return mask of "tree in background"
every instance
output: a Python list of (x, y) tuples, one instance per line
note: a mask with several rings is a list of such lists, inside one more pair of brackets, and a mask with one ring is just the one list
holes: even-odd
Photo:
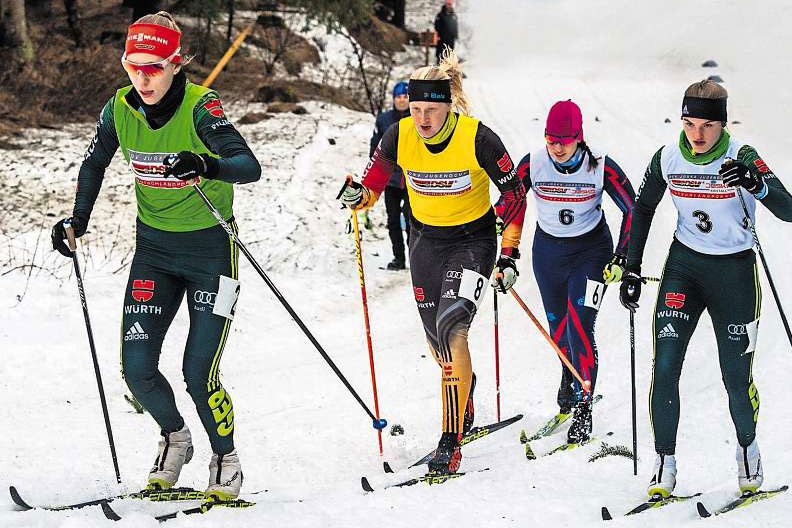
[(22, 62), (29, 62), (33, 60), (34, 56), (34, 50), (33, 45), (28, 33), (24, 0), (0, 0), (0, 46), (7, 47), (13, 50), (15, 56)]

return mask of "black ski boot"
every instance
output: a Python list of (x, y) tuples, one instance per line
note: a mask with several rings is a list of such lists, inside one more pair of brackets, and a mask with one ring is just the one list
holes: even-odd
[(387, 270), (396, 271), (407, 269), (406, 268), (404, 259), (395, 258), (385, 266)]
[(582, 443), (586, 442), (590, 439), (592, 428), (592, 420), (591, 403), (587, 401), (582, 401), (577, 404), (574, 409), (574, 413), (570, 427), (568, 431), (567, 440), (568, 444)]
[(472, 429), (474, 421), (474, 406), (473, 397), (474, 391), (476, 384), (476, 376), (473, 372), (471, 385), (463, 422), (463, 436), (467, 434)]
[(460, 466), (462, 456), (459, 444), (461, 438), (461, 434), (444, 432), (441, 437), (433, 457), (428, 463), (428, 473), (436, 475), (444, 475), (456, 473)]

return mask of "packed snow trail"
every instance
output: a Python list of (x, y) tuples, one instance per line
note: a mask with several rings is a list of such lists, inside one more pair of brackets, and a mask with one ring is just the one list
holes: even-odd
[[(632, 461), (615, 456), (588, 464), (595, 445), (527, 462), (518, 439), (519, 428), (533, 430), (554, 414), (560, 363), (518, 307), (502, 296), (500, 306), (502, 416), (525, 413), (522, 422), (464, 449), (462, 470), (492, 469), (435, 487), (413, 486), (364, 495), (359, 476), (370, 475), (373, 484), (396, 482), (381, 473), (375, 432), (363, 413), (246, 262), (241, 267), (242, 293), (222, 365), (223, 379), (235, 402), (236, 440), (245, 475), (244, 491), (270, 490), (255, 496), (259, 506), (245, 511), (220, 511), (169, 521), (169, 526), (364, 526), (375, 522), (390, 526), (580, 526), (600, 521), (600, 506), (608, 505), (618, 527), (635, 521), (616, 517), (642, 500), (653, 457), (647, 403), (651, 363), (651, 321), (655, 287), (647, 285), (637, 317), (639, 477), (632, 477)], [(678, 136), (681, 95), (687, 84), (717, 72), (730, 93), (730, 128), (736, 137), (755, 146), (778, 176), (787, 182), (792, 166), (785, 156), (792, 148), (783, 111), (792, 103), (785, 21), (792, 13), (785, 1), (768, 1), (760, 9), (741, 3), (668, 1), (663, 3), (499, 0), (468, 2), (461, 13), (467, 87), (477, 116), (499, 133), (515, 159), (542, 145), (545, 114), (554, 101), (571, 97), (583, 107), (586, 141), (617, 159), (637, 188), (653, 151)], [(236, 208), (242, 238), (356, 389), (370, 402), (370, 382), (352, 240), (342, 234), (347, 215), (332, 201), (345, 171), (362, 171), (371, 128), (348, 111), (313, 105), (309, 110), (330, 124), (299, 121), (312, 138), (292, 163), (284, 146), (273, 147), (271, 123), (238, 127), (267, 167), (261, 182), (239, 190)], [(39, 272), (26, 288), (22, 272), (0, 275), (3, 365), (0, 386), (7, 397), (2, 413), (5, 434), (0, 437), (0, 486), (17, 485), (28, 500), (43, 503), (70, 502), (116, 491), (75, 285), (64, 258), (59, 279)], [(390, 257), (383, 227), (377, 237), (363, 238), (381, 415), (405, 428), (405, 436), (385, 436), (385, 457), (397, 471), (436, 445), (440, 415), (437, 368), (426, 348), (407, 273), (389, 275), (376, 269)], [(681, 383), (682, 411), (678, 441), (678, 494), (704, 493), (702, 500), (713, 510), (736, 495), (735, 441), (709, 318), (703, 317), (689, 348)], [(150, 417), (130, 413), (118, 367), (119, 320), (126, 272), (99, 265), (86, 267), (86, 290), (124, 483), (129, 490), (142, 485), (155, 452), (158, 431)], [(754, 375), (762, 400), (758, 432), (768, 489), (786, 483), (792, 467), (786, 447), (792, 421), (786, 367), (792, 356), (766, 282)], [(597, 319), (600, 371), (597, 390), (607, 396), (594, 410), (594, 435), (613, 433), (608, 443), (631, 445), (627, 317), (612, 287)], [(181, 379), (181, 355), (186, 329), (185, 314), (180, 312), (164, 344), (161, 367), (174, 386), (179, 407), (194, 432), (195, 458), (185, 467), (179, 484), (205, 487), (210, 450)], [(469, 338), (478, 382), (476, 393), (477, 424), (495, 422), (491, 299), (486, 298)], [(788, 226), (759, 207), (757, 229), (783, 300), (792, 311)], [(10, 499), (0, 499), (0, 525), (7, 527), (110, 527), (98, 508), (69, 512), (12, 512)], [(785, 526), (792, 511), (792, 497), (786, 494), (706, 522), (714, 526)], [(667, 196), (655, 217), (646, 255), (645, 272), (659, 273), (673, 231), (675, 212)], [(103, 214), (92, 219), (93, 241), (114, 234), (119, 210), (130, 218), (121, 224), (121, 238), (132, 235), (131, 204), (119, 205), (100, 193)], [(517, 289), (538, 316), (543, 310), (530, 271), (533, 208), (530, 204)], [(684, 503), (641, 514), (641, 522), (651, 526), (699, 526), (694, 504)], [(114, 526), (158, 527), (152, 516), (171, 511), (169, 506), (113, 503), (124, 520)], [(64, 211), (70, 206), (72, 187), (66, 172), (58, 174)], [(552, 449), (562, 436), (531, 443), (536, 452)], [(605, 200), (605, 211), (612, 229), (618, 227), (618, 210)], [(716, 59), (719, 68), (700, 68), (705, 59)], [(37, 236), (33, 226), (24, 240), (32, 245)]]

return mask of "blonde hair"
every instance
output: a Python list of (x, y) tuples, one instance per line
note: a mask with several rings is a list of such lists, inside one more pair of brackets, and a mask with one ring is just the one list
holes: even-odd
[[(172, 15), (166, 11), (158, 11), (157, 13), (144, 15), (134, 22), (134, 24), (152, 24), (167, 27), (176, 31), (182, 34), (182, 31)], [(194, 55), (181, 54), (181, 62), (178, 64), (183, 67), (190, 63), (193, 59)]]
[(711, 99), (715, 100), (728, 98), (728, 93), (726, 89), (719, 84), (711, 80), (702, 80), (691, 85), (687, 88), (684, 95), (687, 97), (694, 97), (706, 99)]
[(457, 56), (454, 50), (446, 46), (442, 54), (440, 64), (436, 66), (428, 66), (417, 69), (411, 76), (410, 79), (419, 80), (441, 80), (445, 79), (450, 80), (451, 94), (452, 100), (451, 105), (452, 109), (464, 115), (470, 115), (470, 103), (462, 87), (462, 70)]

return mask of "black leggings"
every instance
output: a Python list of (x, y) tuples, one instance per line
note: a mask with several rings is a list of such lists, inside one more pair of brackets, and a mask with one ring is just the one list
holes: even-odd
[(465, 232), (464, 228), (457, 230), (457, 236), (450, 238), (439, 238), (430, 236), (437, 232), (436, 228), (423, 229), (421, 225), (414, 222), (411, 230), (410, 241), (410, 265), (415, 297), (429, 346), (435, 359), (442, 369), (443, 431), (457, 433), (461, 431), (472, 378), (472, 370), (467, 338), (468, 330), (478, 307), (489, 287), (490, 276), (494, 265), (497, 248), (494, 224), (486, 225), (472, 232)]
[(692, 250), (675, 240), (672, 244), (665, 266), (656, 303), (653, 329), (654, 339), (654, 363), (650, 399), (650, 408), (656, 451), (661, 454), (674, 454), (680, 412), (679, 383), (683, 361), (689, 342), (702, 312), (706, 308), (713, 322), (722, 377), (729, 399), (729, 408), (740, 446), (749, 446), (754, 439), (759, 410), (759, 396), (752, 378), (752, 366), (761, 302), (761, 291), (754, 253), (751, 249), (733, 255), (707, 255)]

